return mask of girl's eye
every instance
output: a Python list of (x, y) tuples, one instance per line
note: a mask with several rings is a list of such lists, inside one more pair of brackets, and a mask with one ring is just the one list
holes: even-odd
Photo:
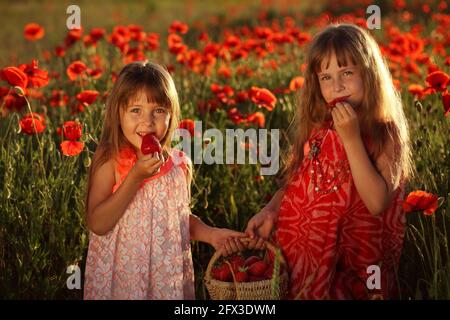
[(138, 108), (132, 108), (130, 111), (130, 112), (135, 113), (139, 113), (140, 111), (140, 109)]
[(349, 76), (353, 74), (353, 72), (349, 71), (348, 71), (344, 72), (345, 77), (346, 76)]
[(155, 110), (156, 113), (161, 114), (165, 113), (167, 111), (163, 108), (159, 108)]
[(320, 79), (322, 81), (327, 80), (331, 77), (327, 76), (322, 76)]

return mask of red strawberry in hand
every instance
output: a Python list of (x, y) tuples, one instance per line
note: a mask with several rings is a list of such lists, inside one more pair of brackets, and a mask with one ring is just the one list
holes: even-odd
[(147, 134), (143, 137), (141, 147), (141, 152), (145, 155), (152, 153), (157, 153), (161, 152), (161, 146), (157, 138), (152, 134)]
[(336, 105), (336, 103), (343, 102), (351, 96), (349, 95), (347, 96), (339, 97), (335, 99), (332, 100), (332, 101), (328, 103), (328, 107), (331, 109), (335, 107)]

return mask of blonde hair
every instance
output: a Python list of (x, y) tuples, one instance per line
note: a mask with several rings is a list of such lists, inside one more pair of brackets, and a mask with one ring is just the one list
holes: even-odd
[(294, 140), (281, 171), (283, 188), (289, 183), (304, 159), (303, 148), (313, 128), (321, 126), (324, 122), (332, 119), (331, 115), (326, 106), (326, 102), (322, 96), (317, 74), (321, 69), (322, 62), (329, 61), (330, 56), (334, 51), (339, 66), (346, 66), (349, 59), (360, 68), (364, 89), (363, 101), (357, 111), (363, 139), (370, 138), (372, 144), (366, 146), (372, 160), (377, 159), (389, 138), (393, 141), (395, 150), (393, 165), (396, 173), (392, 181), (408, 180), (413, 175), (413, 169), (408, 124), (403, 109), (401, 98), (395, 88), (389, 71), (383, 59), (379, 48), (375, 40), (364, 30), (356, 25), (346, 24), (333, 24), (315, 36), (309, 46), (306, 56), (305, 80), (300, 93), (299, 101), (292, 128), (294, 136)]
[[(120, 72), (117, 79), (107, 100), (105, 113), (101, 137), (94, 156), (92, 164), (89, 171), (86, 201), (86, 213), (88, 208), (89, 194), (91, 183), (91, 179), (96, 170), (110, 159), (116, 159), (121, 149), (127, 146), (134, 148), (126, 139), (120, 127), (120, 113), (124, 111), (130, 104), (137, 94), (143, 90), (147, 93), (148, 100), (162, 106), (167, 107), (170, 113), (170, 120), (168, 129), (166, 134), (160, 142), (164, 151), (168, 153), (170, 152), (173, 133), (178, 126), (180, 115), (180, 107), (177, 93), (173, 79), (167, 70), (162, 66), (158, 64), (146, 61), (128, 63)], [(189, 176), (192, 180), (192, 170), (189, 168)]]

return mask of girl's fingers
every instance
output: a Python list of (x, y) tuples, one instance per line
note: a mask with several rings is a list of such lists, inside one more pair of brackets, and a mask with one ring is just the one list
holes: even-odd
[(250, 249), (254, 249), (257, 242), (257, 239), (255, 238), (251, 240), (250, 240), (248, 244), (247, 243), (247, 248)]
[(265, 240), (263, 238), (259, 238), (256, 243), (255, 248), (260, 249), (264, 249), (265, 247)]
[(332, 115), (333, 115), (336, 121), (340, 121), (342, 117), (342, 113), (339, 107), (341, 106), (341, 103), (336, 103), (336, 107), (334, 107), (332, 111)]
[(241, 239), (235, 238), (234, 239), (235, 243), (239, 251), (243, 251), (245, 250), (245, 246), (244, 245), (240, 240)]
[(229, 247), (231, 250), (231, 252), (235, 252), (239, 251), (238, 247), (235, 241), (235, 239), (230, 239), (232, 240), (228, 240), (229, 246)]
[(356, 114), (354, 110), (350, 104), (346, 103), (345, 105), (344, 103), (344, 108), (346, 111), (349, 117), (357, 116), (356, 115)]
[(231, 254), (232, 252), (231, 246), (227, 240), (224, 244), (224, 255), (227, 256)]

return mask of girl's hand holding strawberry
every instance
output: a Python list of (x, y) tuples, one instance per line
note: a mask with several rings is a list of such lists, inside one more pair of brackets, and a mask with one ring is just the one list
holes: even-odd
[(143, 156), (137, 160), (129, 175), (137, 181), (141, 182), (141, 181), (150, 177), (153, 175), (158, 173), (165, 160), (162, 153), (155, 153), (153, 154), (149, 154)]

